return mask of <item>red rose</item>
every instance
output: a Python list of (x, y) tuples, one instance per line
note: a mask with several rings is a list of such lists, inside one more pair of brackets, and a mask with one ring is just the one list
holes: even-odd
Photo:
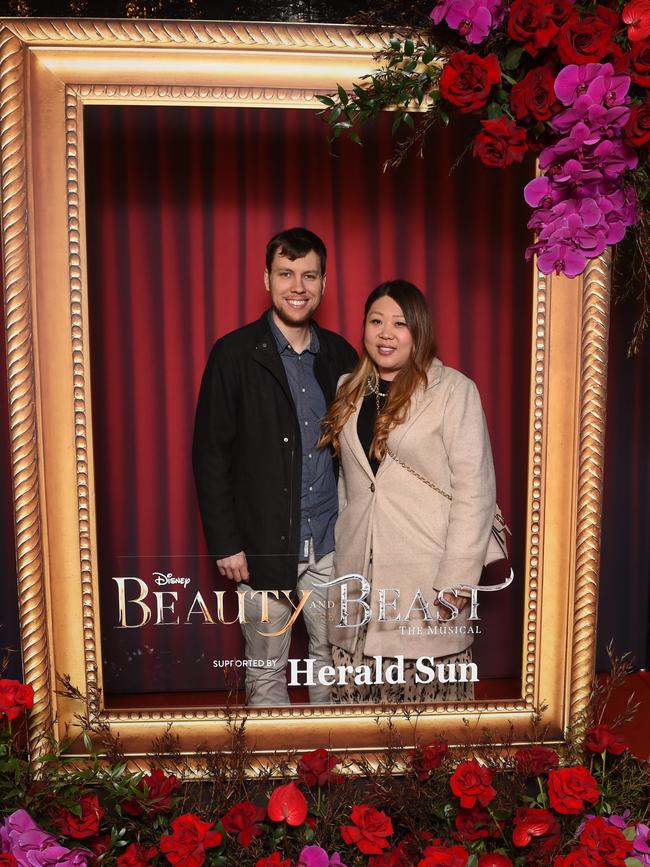
[(638, 148), (644, 145), (650, 141), (650, 99), (643, 103), (633, 105), (631, 111), (629, 118), (624, 128), (624, 135), (627, 141), (633, 146)]
[(326, 750), (321, 748), (314, 751), (303, 754), (297, 765), (297, 771), (301, 782), (308, 787), (319, 786), (323, 786), (338, 779), (338, 774), (331, 774), (332, 768), (339, 764), (337, 757)]
[(619, 829), (609, 824), (601, 817), (597, 817), (586, 822), (579, 839), (583, 846), (593, 854), (601, 863), (605, 863), (614, 867), (624, 867), (625, 859), (632, 849), (632, 842), (627, 840)]
[[(593, 752), (601, 753), (606, 751), (613, 755), (619, 755), (628, 748), (628, 744), (619, 736), (614, 734), (608, 725), (601, 724), (588, 731), (586, 735), (584, 744), (585, 748)], [(650, 129), (648, 133), (650, 137)]]
[(417, 748), (412, 754), (409, 759), (409, 763), (417, 775), (417, 779), (421, 782), (427, 778), (432, 770), (440, 766), (442, 761), (448, 753), (448, 746), (446, 740), (435, 740), (433, 743)]
[(307, 801), (294, 782), (284, 785), (278, 786), (272, 793), (267, 806), (267, 815), (274, 821), (286, 821), (288, 825), (299, 826), (303, 824), (307, 816)]
[(641, 41), (636, 42), (632, 45), (629, 57), (629, 69), (631, 76), (633, 82), (643, 87), (650, 87), (650, 39), (646, 39)]
[(378, 855), (370, 856), (368, 862), (369, 867), (408, 867), (412, 862), (409, 858), (408, 854), (403, 847), (403, 843), (400, 843), (398, 846), (387, 850)]
[(179, 864), (183, 867), (201, 867), (205, 861), (205, 850), (220, 845), (223, 835), (217, 830), (211, 830), (213, 823), (201, 821), (195, 814), (187, 813), (178, 817), (170, 823), (174, 833), (161, 835), (160, 848), (171, 864)]
[(56, 824), (65, 836), (81, 839), (93, 836), (98, 833), (100, 823), (105, 811), (100, 807), (98, 797), (92, 794), (86, 794), (81, 797), (79, 804), (81, 815), (75, 815), (64, 808), (55, 819)]
[(483, 806), (487, 806), (497, 794), (491, 784), (493, 776), (492, 770), (479, 764), (475, 758), (460, 764), (450, 779), (450, 784), (453, 794), (460, 798), (460, 806), (466, 809), (471, 809), (478, 802)]
[(32, 686), (23, 684), (19, 680), (0, 679), (0, 718), (5, 714), (9, 720), (15, 719), (25, 709), (33, 707), (34, 695)]
[(455, 818), (455, 823), (456, 831), (453, 836), (456, 839), (467, 842), (499, 836), (499, 828), (489, 814), (487, 810), (479, 806), (475, 806), (471, 810), (459, 809)]
[(571, 16), (573, 9), (573, 4), (568, 0), (550, 0), (552, 8), (550, 15), (553, 21), (559, 26), (563, 24)]
[(580, 65), (599, 61), (613, 49), (613, 36), (619, 22), (617, 14), (604, 6), (597, 6), (594, 14), (586, 16), (581, 20), (575, 11), (560, 29), (557, 42), (557, 49), (563, 63)]
[(0, 867), (17, 867), (18, 863), (15, 857), (10, 853), (0, 853)]
[(493, 852), (491, 853), (485, 853), (479, 857), (478, 863), (478, 867), (512, 867), (512, 861), (506, 856), (497, 852)]
[(554, 859), (553, 863), (553, 867), (594, 867), (592, 857), (588, 850), (582, 849), (576, 849), (564, 856), (559, 856)]
[(443, 68), (439, 84), (441, 94), (446, 100), (459, 108), (460, 112), (465, 113), (477, 110), (485, 106), (488, 100), (490, 90), (492, 86), (501, 82), (501, 73), (497, 56), (492, 53), (483, 59), (476, 54), (459, 51), (451, 56)]
[(428, 846), (424, 851), (424, 858), (419, 862), (418, 867), (437, 867), (437, 865), (445, 865), (445, 867), (466, 867), (468, 859), (468, 854), (464, 847), (457, 845), (446, 845), (444, 841), (440, 840), (436, 840), (432, 846)]
[(630, 59), (630, 55), (626, 52), (616, 43), (612, 43), (610, 50), (604, 59), (606, 61), (611, 63), (616, 73), (630, 74), (629, 63)]
[(564, 814), (578, 814), (583, 811), (585, 802), (593, 804), (597, 802), (600, 796), (600, 790), (594, 778), (584, 766), (574, 766), (550, 771), (548, 779), (548, 790), (551, 807), (558, 812)]
[(539, 776), (559, 766), (559, 758), (556, 752), (552, 749), (540, 746), (532, 746), (517, 750), (514, 757), (518, 772), (524, 775), (530, 775)]
[(561, 105), (555, 96), (554, 89), (555, 75), (547, 66), (531, 69), (523, 79), (512, 86), (510, 97), (510, 103), (516, 118), (520, 120), (546, 120), (555, 114), (561, 109)]
[(140, 844), (133, 843), (127, 847), (125, 851), (117, 857), (117, 862), (118, 867), (148, 867), (149, 864), (157, 854), (156, 846), (148, 848)]
[(102, 834), (86, 840), (85, 846), (93, 852), (95, 856), (100, 856), (105, 854), (111, 850), (111, 834)]
[(150, 774), (143, 776), (137, 784), (137, 789), (144, 794), (141, 799), (133, 798), (126, 801), (122, 804), (122, 812), (134, 816), (140, 816), (145, 812), (155, 814), (170, 812), (174, 802), (174, 794), (182, 785), (176, 776), (172, 774), (168, 776), (160, 769), (156, 769)]
[(229, 809), (222, 819), (222, 825), (226, 832), (236, 836), (237, 842), (244, 847), (249, 847), (253, 839), (263, 833), (262, 827), (259, 823), (265, 819), (265, 810), (256, 806), (251, 802), (239, 802)]
[(515, 162), (521, 162), (528, 147), (526, 139), (526, 131), (520, 128), (510, 119), (502, 117), (497, 119), (480, 121), (484, 129), (474, 138), (473, 149), (473, 155), (479, 157), (483, 164), (490, 167), (503, 168)]
[(515, 0), (510, 9), (507, 22), (507, 30), (510, 37), (516, 41), (523, 43), (523, 48), (532, 56), (536, 56), (539, 50), (548, 46), (557, 34), (558, 26), (554, 19), (554, 15), (558, 11), (550, 0)]
[(539, 837), (547, 835), (550, 831), (555, 831), (558, 826), (556, 818), (547, 809), (531, 808), (520, 808), (516, 811), (514, 819), (513, 842), (515, 846), (520, 847), (527, 846), (533, 837)]
[(256, 863), (254, 867), (291, 867), (291, 859), (286, 859), (282, 860), (280, 853), (276, 851), (272, 855), (260, 858)]
[(632, 0), (623, 7), (622, 14), (622, 19), (628, 26), (627, 36), (630, 42), (642, 40), (650, 35), (650, 0)]
[(340, 826), (341, 835), (347, 844), (356, 844), (360, 852), (370, 855), (375, 854), (380, 854), (382, 850), (388, 848), (389, 844), (384, 838), (393, 834), (393, 828), (391, 820), (385, 813), (378, 811), (370, 805), (353, 805), (351, 813), (351, 820), (354, 825)]

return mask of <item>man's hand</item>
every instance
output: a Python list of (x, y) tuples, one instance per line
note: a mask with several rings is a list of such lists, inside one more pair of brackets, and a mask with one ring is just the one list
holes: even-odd
[(225, 558), (215, 560), (220, 574), (228, 579), (237, 583), (249, 581), (249, 574), (246, 556), (244, 552), (240, 551), (238, 553)]

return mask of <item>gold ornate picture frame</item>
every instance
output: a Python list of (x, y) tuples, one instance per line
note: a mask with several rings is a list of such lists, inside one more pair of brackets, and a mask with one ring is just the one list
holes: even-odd
[[(230, 736), (223, 709), (105, 711), (102, 705), (95, 530), (84, 207), (82, 111), (90, 103), (321, 107), (315, 98), (370, 71), (382, 38), (337, 25), (109, 21), (21, 19), (0, 22), (0, 71), (3, 252), (6, 332), (21, 636), (25, 679), (35, 687), (35, 706), (29, 722), (31, 743), (49, 726), (61, 737), (80, 709), (77, 702), (56, 692), (55, 673), (66, 673), (89, 697), (86, 712), (118, 733), (134, 766), (142, 763), (152, 741), (172, 723), (182, 749), (191, 752), (199, 742), (227, 748)], [(328, 745), (332, 749), (372, 752), (381, 748), (385, 739), (377, 720), (392, 718), (394, 731), (407, 743), (424, 742), (444, 730), (451, 741), (464, 738), (465, 722), (490, 729), (497, 740), (511, 728), (516, 741), (524, 738), (537, 707), (544, 702), (550, 738), (559, 740), (587, 702), (593, 671), (598, 581), (609, 300), (609, 261), (603, 255), (577, 279), (536, 274), (533, 295), (524, 624), (521, 696), (516, 700), (439, 705), (413, 715), (396, 708), (308, 707), (248, 711), (246, 730), (255, 754)]]

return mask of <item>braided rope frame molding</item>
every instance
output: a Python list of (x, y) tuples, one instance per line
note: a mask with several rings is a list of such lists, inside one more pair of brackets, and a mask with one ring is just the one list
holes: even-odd
[(584, 710), (589, 698), (595, 653), (595, 634), (597, 615), (605, 435), (609, 317), (609, 278), (611, 259), (609, 248), (604, 255), (590, 262), (583, 276), (583, 294), (580, 386), (579, 445), (574, 620), (571, 667), (570, 720), (574, 720)]
[(3, 130), (0, 145), (2, 196), (2, 233), (4, 241), (4, 292), (9, 408), (11, 424), (11, 462), (13, 474), (17, 570), (19, 593), (19, 611), (24, 678), (34, 687), (36, 710), (29, 718), (29, 741), (32, 752), (36, 750), (43, 731), (49, 729), (52, 723), (51, 687), (43, 573), (43, 557), (40, 515), (40, 488), (38, 470), (31, 299), (30, 295), (25, 138), (24, 50), (19, 40), (5, 30), (0, 45), (0, 109)]
[(59, 43), (74, 43), (79, 46), (122, 45), (133, 44), (152, 47), (169, 45), (210, 48), (219, 47), (261, 49), (290, 48), (295, 50), (321, 48), (345, 50), (379, 51), (387, 45), (387, 38), (381, 34), (368, 32), (345, 25), (307, 25), (303, 27), (278, 23), (216, 22), (183, 21), (65, 20), (15, 19), (4, 24), (19, 38), (33, 45)]

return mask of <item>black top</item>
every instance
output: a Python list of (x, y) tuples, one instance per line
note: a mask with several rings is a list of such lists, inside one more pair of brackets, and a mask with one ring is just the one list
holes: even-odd
[(377, 415), (377, 404), (381, 410), (386, 402), (386, 397), (382, 396), (388, 394), (391, 382), (379, 379), (378, 386), (379, 395), (372, 392), (364, 397), (358, 417), (357, 432), (360, 442), (369, 461), (370, 466), (375, 476), (380, 464), (376, 457), (370, 457), (370, 448), (374, 434), (374, 428)]

